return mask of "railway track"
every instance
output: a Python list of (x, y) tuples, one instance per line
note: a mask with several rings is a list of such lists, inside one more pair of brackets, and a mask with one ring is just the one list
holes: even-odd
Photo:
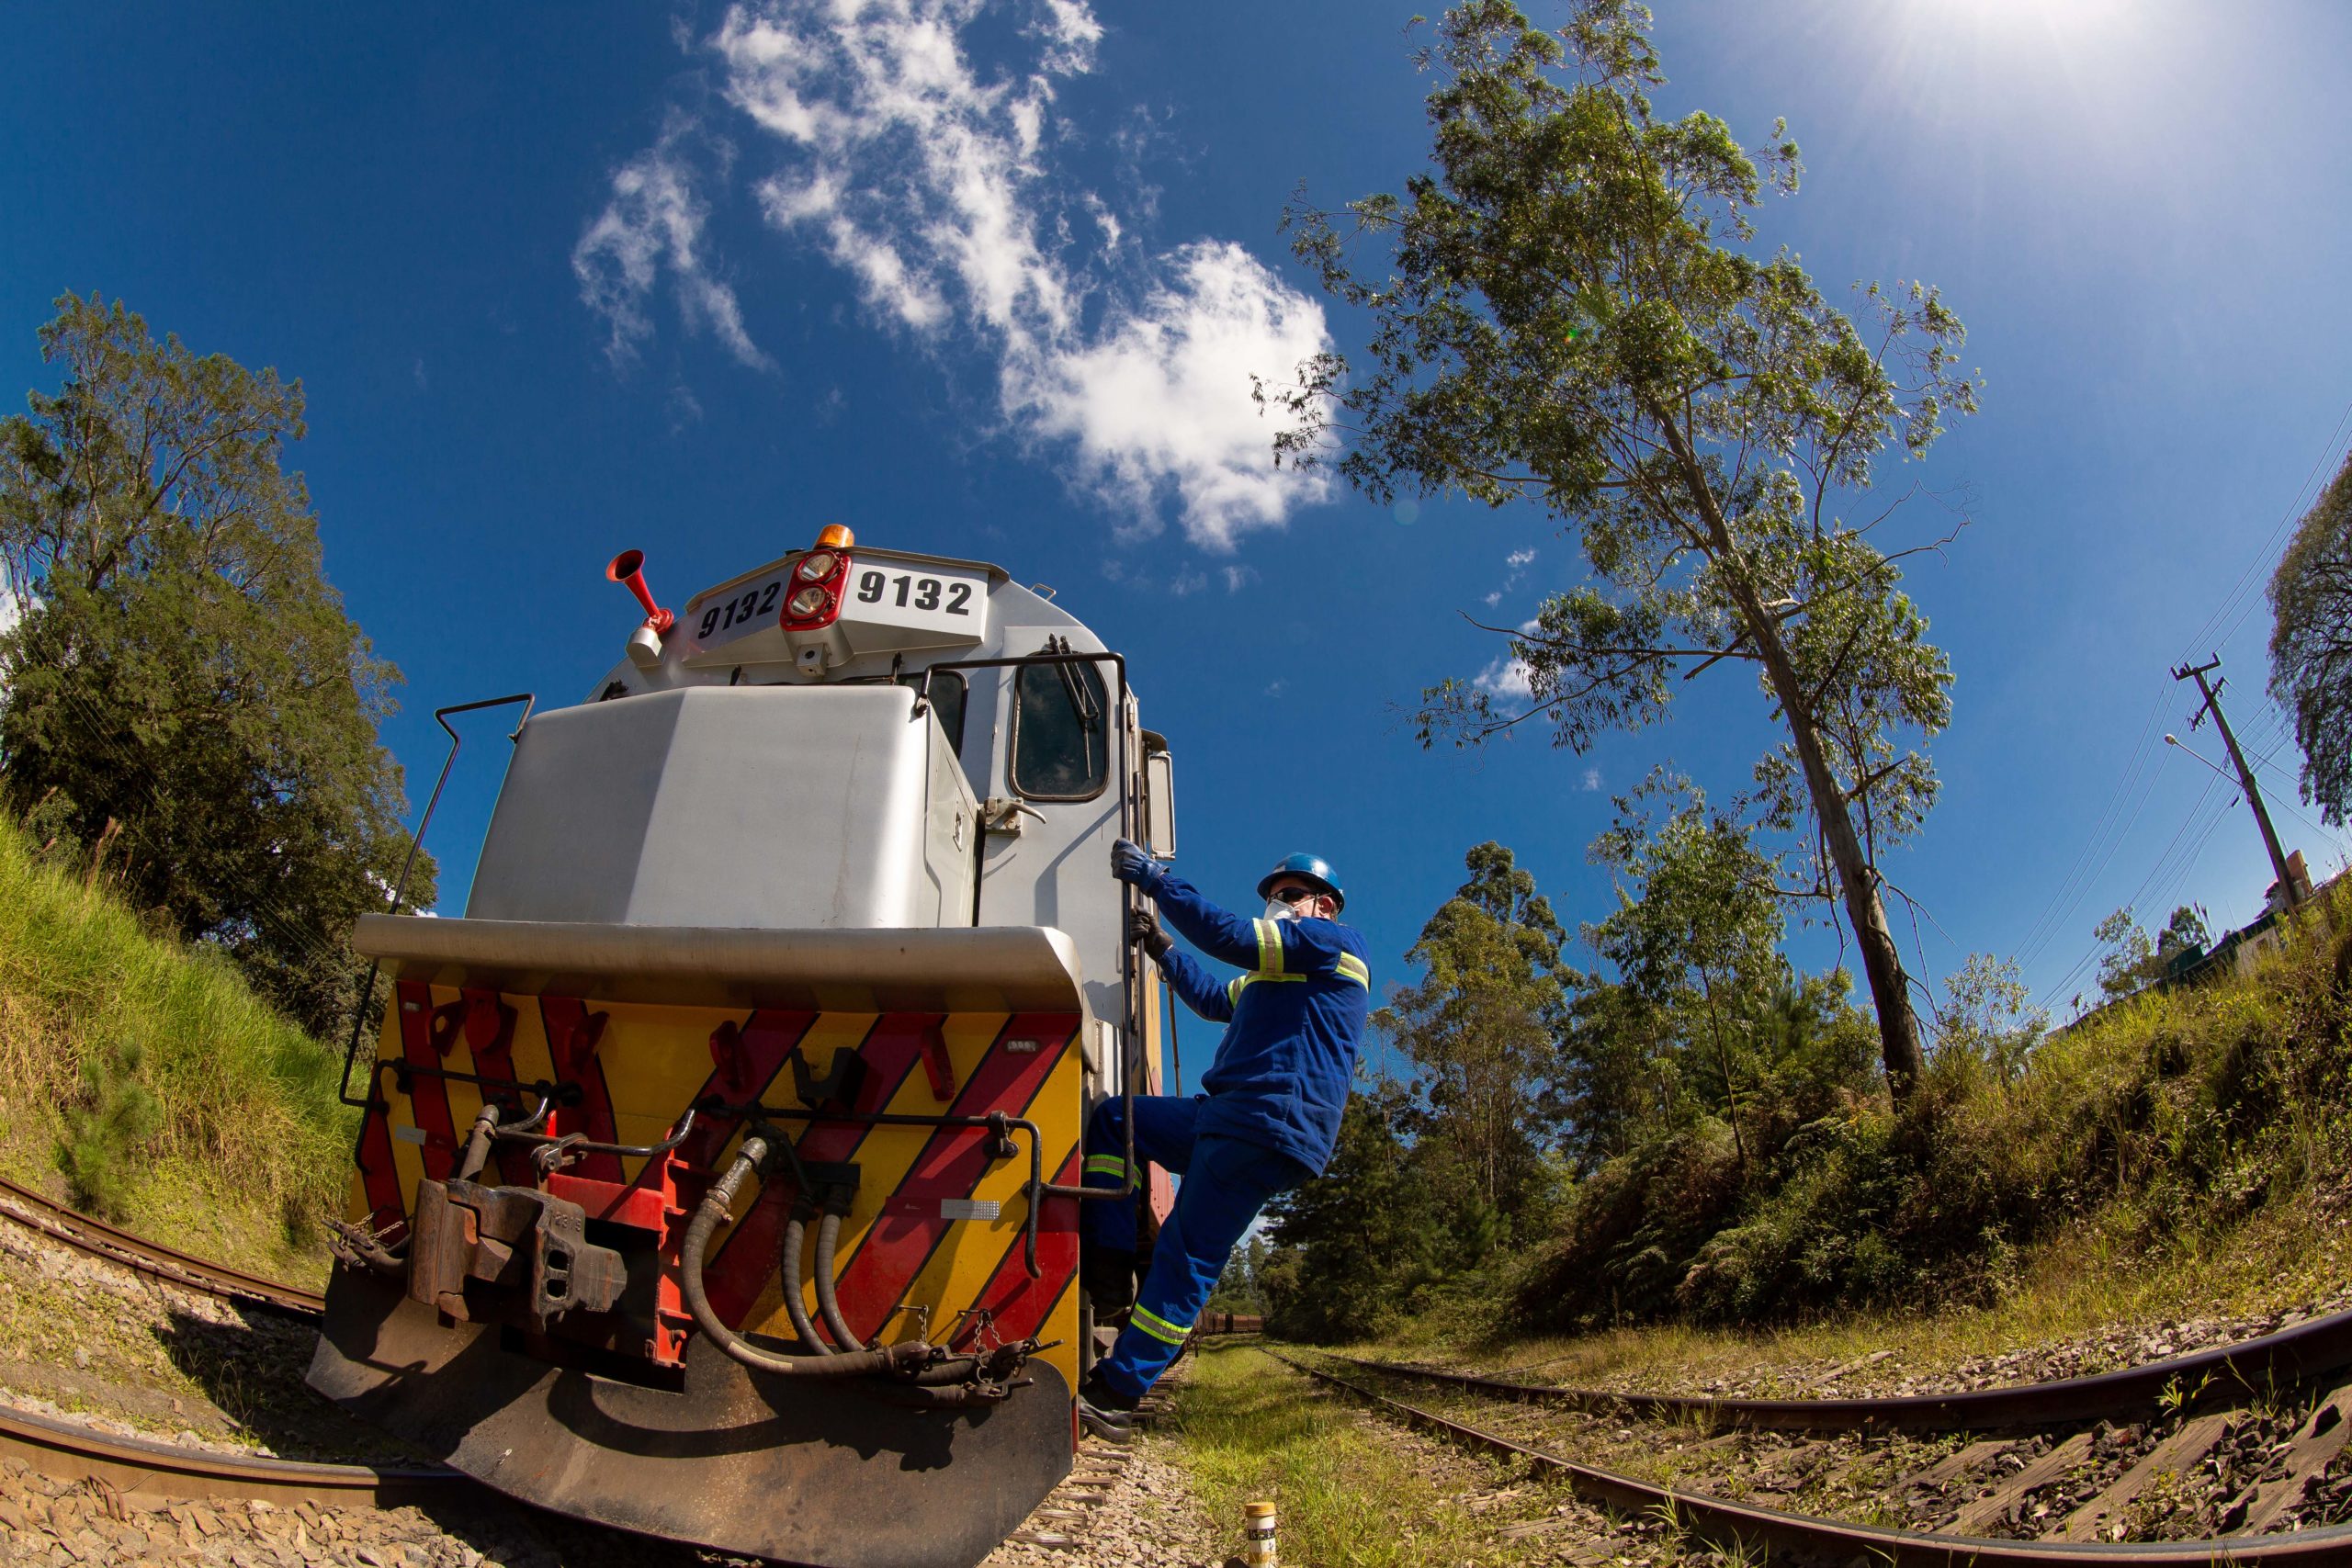
[(323, 1313), (323, 1299), (320, 1294), (194, 1257), (85, 1215), (0, 1177), (0, 1212), (66, 1246), (196, 1292), (313, 1318)]
[(1796, 1399), (1682, 1396), (1545, 1385), (1322, 1353), (1326, 1358), (1389, 1376), (1579, 1410), (1726, 1428), (1811, 1433), (1987, 1430), (2087, 1421), (2143, 1419), (2163, 1413), (2188, 1388), (2252, 1400), (2352, 1365), (2352, 1310), (2324, 1316), (2270, 1335), (2107, 1373), (1989, 1389), (1922, 1395)]
[[(36, 1412), (0, 1404), (0, 1453), (51, 1479), (126, 1499), (225, 1500), (288, 1506), (305, 1501), (325, 1507), (392, 1507), (443, 1499), (473, 1487), (459, 1472), (440, 1466), (319, 1463), (214, 1450), (105, 1431)], [(190, 1291), (300, 1318), (316, 1319), (323, 1310), (319, 1294), (179, 1251), (73, 1211), (6, 1179), (0, 1179), (0, 1214), (72, 1249)]]
[[(1966, 1423), (1950, 1425), (1928, 1442), (1884, 1429), (1849, 1428), (1840, 1442), (1785, 1441), (1783, 1431), (1736, 1425), (1722, 1406), (1760, 1406), (1775, 1416), (1781, 1401), (1710, 1401), (1702, 1421), (1687, 1402), (1636, 1416), (1617, 1398), (1585, 1405), (1528, 1398), (1554, 1390), (1332, 1358), (1371, 1374), (1422, 1381), (1457, 1402), (1436, 1409), (1269, 1348), (1266, 1354), (1396, 1418), (1518, 1461), (1570, 1487), (1580, 1498), (1621, 1513), (1659, 1518), (1736, 1558), (1814, 1562), (1884, 1562), (1895, 1568), (1957, 1568), (1964, 1562), (2025, 1568), (2079, 1568), (2089, 1562), (2187, 1567), (2189, 1563), (2352, 1564), (2352, 1523), (2275, 1532), (2352, 1435), (2352, 1384), (2332, 1391), (2278, 1442), (2254, 1449), (2257, 1463), (2221, 1512), (2223, 1528), (2189, 1540), (2114, 1540), (2156, 1516), (2141, 1505), (2178, 1501), (2183, 1483), (2239, 1438), (2267, 1438), (2281, 1417), (2245, 1409), (2210, 1411), (2187, 1399), (2178, 1413), (2133, 1427), (2067, 1431), (2068, 1423), (2007, 1438), (1962, 1441)], [(1830, 1499), (1899, 1517), (1927, 1504), (1930, 1529), (1837, 1518), (1752, 1500), (1758, 1495)], [(1653, 1479), (1560, 1457), (1570, 1447), (1617, 1454)], [(2066, 1492), (2067, 1477), (2090, 1471), (2099, 1482), (2086, 1498)], [(2068, 1409), (2080, 1392), (2050, 1383), (2049, 1408)], [(1554, 1425), (1511, 1416), (1532, 1404), (1550, 1404)], [(1839, 1474), (1865, 1478), (1840, 1497)], [(2037, 1502), (2055, 1495), (2067, 1505), (2055, 1510)], [(1834, 1401), (1848, 1407), (1894, 1401)]]
[(366, 1505), (385, 1507), (437, 1500), (473, 1484), (456, 1472), (436, 1466), (347, 1465), (308, 1462), (188, 1449), (158, 1440), (108, 1434), (31, 1412), (0, 1406), (0, 1451), (58, 1481), (96, 1482), (106, 1490), (128, 1497), (260, 1500), (284, 1506), (305, 1500), (327, 1506)]
[[(2154, 1477), (2191, 1469), (2227, 1440), (2247, 1412), (2207, 1410), (2216, 1395), (2261, 1400), (2352, 1365), (2352, 1312), (2237, 1344), (2098, 1376), (1951, 1394), (1806, 1400), (1713, 1398), (1559, 1387), (1346, 1357), (1325, 1358), (1368, 1379), (1415, 1382), (1480, 1409), (1434, 1409), (1267, 1348), (1265, 1353), (1396, 1418), (1514, 1459), (1568, 1484), (1578, 1496), (1621, 1512), (1661, 1516), (1692, 1536), (1736, 1555), (1807, 1562), (1880, 1561), (1897, 1568), (1956, 1568), (1964, 1563), (2081, 1568), (2087, 1562), (2178, 1568), (2213, 1562), (2352, 1565), (2352, 1523), (2267, 1534), (2352, 1437), (2352, 1382), (2333, 1390), (2278, 1443), (2268, 1480), (2255, 1477), (2231, 1508), (2237, 1532), (2195, 1540), (2120, 1542), (2095, 1538), (2132, 1499), (2074, 1507), (2055, 1538), (1996, 1540), (1972, 1530), (2023, 1527), (2026, 1504), (2102, 1448), (2116, 1476), (2101, 1495), (2127, 1495)], [(45, 1474), (127, 1498), (222, 1499), (390, 1508), (463, 1494), (472, 1483), (442, 1467), (322, 1464), (188, 1449), (0, 1406), (0, 1453)], [(1827, 1455), (1830, 1465), (1849, 1461), (1861, 1451), (1936, 1457), (1894, 1483), (1898, 1493), (1927, 1476), (1970, 1484), (1980, 1494), (1936, 1529), (1902, 1529), (1765, 1506), (1723, 1490), (1766, 1490), (1758, 1472)], [(74, 1248), (179, 1286), (288, 1314), (316, 1316), (318, 1295), (180, 1252), (79, 1214), (0, 1179), (0, 1213)], [(1634, 1421), (1653, 1429), (1634, 1441), (1730, 1460), (1730, 1488), (1691, 1484), (1690, 1476), (1647, 1479), (1560, 1456), (1579, 1435), (1542, 1427), (1564, 1417), (1597, 1427)], [(1952, 1435), (2032, 1427), (2023, 1438), (1962, 1442)], [(2128, 1444), (2109, 1440), (2120, 1420), (2139, 1420)]]

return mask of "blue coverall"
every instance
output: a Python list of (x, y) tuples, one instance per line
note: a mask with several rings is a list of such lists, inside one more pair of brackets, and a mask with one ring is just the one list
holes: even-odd
[[(1141, 1395), (1174, 1359), (1242, 1234), (1270, 1198), (1320, 1173), (1332, 1154), (1369, 1011), (1370, 986), (1365, 943), (1357, 930), (1335, 920), (1249, 919), (1223, 910), (1182, 880), (1153, 865), (1137, 886), (1156, 902), (1168, 925), (1207, 955), (1246, 969), (1227, 983), (1174, 947), (1157, 961), (1180, 998), (1204, 1020), (1229, 1023), (1197, 1098), (1136, 1097), (1134, 1151), (1139, 1162), (1156, 1163), (1184, 1177), (1125, 1326), (1096, 1371), (1111, 1389), (1130, 1398)], [(1095, 1187), (1125, 1185), (1122, 1100), (1106, 1100), (1089, 1121), (1083, 1181)], [(1084, 1241), (1132, 1255), (1138, 1245), (1134, 1204), (1091, 1201), (1081, 1207)]]

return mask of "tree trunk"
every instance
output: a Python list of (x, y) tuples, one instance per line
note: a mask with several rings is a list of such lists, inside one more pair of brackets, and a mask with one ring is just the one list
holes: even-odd
[(1861, 956), (1882, 1037), (1883, 1061), (1893, 1101), (1901, 1110), (1923, 1070), (1923, 1056), (1905, 976), (1879, 892), (1879, 880), (1861, 846), (1848, 803), (1825, 754), (1810, 703), (1772, 615), (1749, 576), (1701, 465), (1670, 418), (1661, 417), (1659, 423), (1702, 514), (1709, 553), (1727, 565), (1724, 577), (1773, 690), (1781, 705)]
[(1745, 582), (1738, 592), (1744, 615), (1750, 621), (1767, 674), (1781, 704), (1861, 955), (1878, 1021), (1890, 1093), (1898, 1109), (1905, 1103), (1923, 1069), (1923, 1058), (1906, 977), (1879, 891), (1877, 874), (1863, 852), (1846, 798), (1829, 766), (1801, 683), (1774, 623)]

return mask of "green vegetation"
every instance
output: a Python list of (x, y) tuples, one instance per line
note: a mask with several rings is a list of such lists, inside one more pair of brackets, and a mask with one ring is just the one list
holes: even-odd
[[(315, 1032), (328, 1032), (351, 1018), (360, 968), (344, 940), (359, 912), (381, 908), (411, 847), (401, 825), (401, 770), (376, 737), (399, 671), (377, 657), (323, 576), (316, 520), (300, 477), (279, 467), (284, 445), (303, 436), (301, 388), (217, 355), (198, 356), (121, 306), (67, 294), (40, 334), (44, 358), (63, 372), (55, 394), (32, 393), (29, 412), (0, 421), (0, 587), (14, 596), (17, 620), (0, 639), (0, 799), (46, 841), (105, 856), (125, 897), (179, 934), (226, 953), (273, 1002)], [(429, 902), (434, 868), (420, 856), (406, 893)]]
[(2270, 644), (2272, 696), (2294, 716), (2296, 738), (2305, 759), (2301, 783), (2302, 799), (2320, 806), (2324, 821), (2341, 827), (2352, 812), (2352, 457), (2301, 523), (2283, 553), (2268, 588), (2275, 626)]
[(340, 1208), (356, 1122), (335, 1097), (340, 1054), (305, 1033), (257, 996), (220, 950), (156, 932), (94, 867), (64, 859), (60, 844), (45, 854), (15, 825), (0, 821), (0, 1161), (29, 1186), (66, 1177), (74, 1200), (118, 1217), (136, 1215), (139, 1228), (193, 1251), (273, 1270), (314, 1269), (322, 1257), (321, 1222)]
[(1332, 1568), (1382, 1568), (1385, 1565), (1464, 1564), (1521, 1560), (1493, 1543), (1494, 1529), (1506, 1520), (1494, 1510), (1474, 1515), (1452, 1478), (1347, 1404), (1251, 1348), (1203, 1349), (1194, 1359), (1173, 1423), (1196, 1497), (1207, 1517), (1238, 1541), (1245, 1501), (1274, 1500), (1282, 1560)]
[(1304, 465), (1327, 461), (1333, 430), (1352, 434), (1337, 470), (1383, 502), (1401, 488), (1529, 506), (1580, 547), (1590, 577), (1506, 637), (1514, 680), (1450, 681), (1428, 692), (1420, 733), (1473, 744), (1534, 718), (1570, 749), (1664, 719), (1682, 681), (1719, 663), (1747, 664), (1783, 737), (1755, 766), (1755, 821), (1790, 842), (1802, 872), (1779, 896), (1827, 907), (1848, 923), (1873, 1002), (1888, 1089), (1900, 1103), (1922, 1074), (1921, 1034), (1883, 896), (1882, 859), (1917, 829), (1938, 790), (1923, 745), (1950, 719), (1950, 666), (1902, 586), (1901, 560), (1942, 541), (1885, 549), (1879, 530), (1898, 506), (1868, 495), (1885, 457), (1922, 457), (1951, 417), (1974, 411), (1976, 385), (1956, 364), (1963, 328), (1933, 290), (1916, 284), (1862, 291), (1862, 326), (1827, 301), (1791, 253), (1756, 254), (1754, 220), (1767, 192), (1795, 193), (1798, 152), (1781, 127), (1752, 152), (1711, 114), (1660, 119), (1649, 96), (1664, 80), (1645, 7), (1626, 0), (1577, 0), (1555, 32), (1533, 26), (1510, 0), (1465, 0), (1444, 15), (1420, 63), (1439, 78), (1428, 98), (1432, 170), (1335, 213), (1295, 205), (1296, 252), (1332, 294), (1373, 317), (1363, 366), (1323, 355), (1274, 399), (1293, 420), (1276, 453)]
[[(1627, 894), (1621, 911), (1586, 934), (1616, 972), (1575, 976), (1572, 1026), (1557, 1042), (1566, 1067), (1623, 1087), (1606, 1141), (1579, 1143), (1568, 1121), (1545, 1142), (1557, 1182), (1543, 1233), (1481, 1256), (1447, 1228), (1433, 1160), (1410, 1131), (1432, 1111), (1405, 1085), (1379, 1085), (1356, 1096), (1332, 1177), (1367, 1197), (1357, 1208), (1320, 1183), (1290, 1197), (1261, 1276), (1279, 1330), (1324, 1339), (1402, 1332), (1417, 1314), (1480, 1334), (1577, 1334), (1623, 1322), (1771, 1326), (1838, 1313), (1957, 1314), (1956, 1345), (2010, 1316), (2089, 1329), (2102, 1315), (2282, 1307), (2329, 1282), (2308, 1260), (2338, 1253), (2328, 1226), (2352, 1141), (2352, 884), (2306, 913), (2245, 974), (2143, 990), (2052, 1034), (2029, 1011), (2008, 969), (1980, 956), (1956, 975), (1912, 1103), (1893, 1107), (1870, 1066), (1866, 1023), (1847, 1001), (1841, 976), (1795, 977), (1773, 950), (1778, 927), (1748, 930), (1747, 946), (1709, 936), (1740, 929), (1734, 889), (1701, 871), (1738, 865), (1714, 828), (1686, 807), (1655, 835), (1622, 840)], [(1596, 1075), (1588, 1058), (1605, 1048), (1614, 1065)]]

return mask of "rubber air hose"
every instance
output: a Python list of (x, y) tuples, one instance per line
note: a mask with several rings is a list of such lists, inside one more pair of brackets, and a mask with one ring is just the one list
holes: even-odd
[(847, 1322), (836, 1296), (833, 1269), (842, 1215), (828, 1211), (820, 1221), (814, 1260), (815, 1292), (825, 1325), (844, 1352), (854, 1352), (862, 1343)]
[(797, 1212), (787, 1222), (782, 1243), (782, 1294), (786, 1314), (799, 1341), (817, 1356), (832, 1356), (836, 1351), (817, 1334), (803, 1300), (800, 1258), (805, 1238), (805, 1221)]
[(929, 1345), (915, 1341), (872, 1351), (862, 1350), (827, 1356), (786, 1356), (765, 1351), (747, 1342), (719, 1320), (707, 1299), (703, 1275), (707, 1249), (719, 1224), (729, 1214), (734, 1198), (765, 1159), (769, 1150), (763, 1139), (746, 1138), (735, 1161), (704, 1198), (685, 1235), (681, 1254), (681, 1286), (690, 1313), (697, 1326), (722, 1352), (750, 1369), (784, 1376), (837, 1378), (888, 1371), (930, 1359)]

